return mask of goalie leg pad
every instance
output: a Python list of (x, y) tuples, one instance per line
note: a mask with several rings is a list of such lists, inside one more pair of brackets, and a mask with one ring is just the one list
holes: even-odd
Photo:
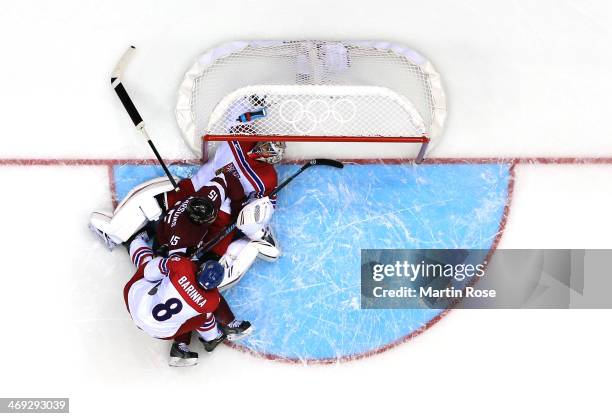
[(279, 249), (273, 245), (266, 241), (262, 240), (253, 240), (252, 242), (254, 247), (258, 249), (258, 257), (270, 262), (274, 262), (280, 257), (281, 253)]
[(230, 244), (225, 254), (219, 261), (225, 269), (224, 278), (222, 282), (219, 286), (219, 290), (224, 290), (238, 283), (241, 278), (245, 274), (255, 261), (259, 253), (258, 245), (248, 239), (244, 238), (236, 241)]
[(265, 233), (264, 229), (269, 223), (274, 212), (274, 207), (267, 196), (263, 198), (257, 199), (245, 206), (241, 211), (238, 217), (236, 225), (246, 236), (254, 240), (257, 239), (261, 239)]
[(98, 212), (92, 213), (90, 220), (90, 225), (94, 231), (99, 230), (98, 234), (102, 237), (104, 235), (108, 236), (115, 245), (125, 242), (150, 221), (157, 221), (163, 212), (163, 210), (155, 197), (172, 190), (172, 185), (167, 178), (157, 178), (139, 185), (130, 191), (117, 207), (112, 218), (101, 216), (105, 214)]
[(155, 197), (173, 190), (171, 182), (166, 177), (159, 177), (141, 184), (132, 189), (120, 203), (115, 211), (114, 217), (125, 211), (133, 211), (137, 210), (143, 214), (149, 221), (157, 221), (163, 212), (163, 210)]

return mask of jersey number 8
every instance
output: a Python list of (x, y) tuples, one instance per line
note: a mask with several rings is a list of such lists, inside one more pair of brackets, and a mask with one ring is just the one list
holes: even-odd
[(177, 314), (182, 310), (183, 306), (180, 300), (176, 298), (170, 298), (164, 303), (160, 303), (153, 307), (152, 315), (156, 321), (162, 322), (170, 319), (173, 315)]

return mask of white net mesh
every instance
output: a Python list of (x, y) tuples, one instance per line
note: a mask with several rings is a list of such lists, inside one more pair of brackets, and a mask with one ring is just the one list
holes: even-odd
[[(445, 113), (445, 101), (438, 74), (428, 61), (412, 50), (392, 44), (367, 42), (279, 41), (275, 42), (238, 42), (221, 46), (203, 55), (189, 71), (179, 93), (177, 108), (177, 119), (188, 143), (195, 150), (200, 150), (202, 138), (205, 134), (291, 135), (306, 136), (353, 136), (375, 138), (388, 137), (415, 137), (426, 136), (434, 140), (442, 125)], [(248, 122), (240, 122), (239, 118), (249, 112), (257, 112), (264, 109), (267, 116)]]
[[(263, 135), (328, 136), (422, 136), (427, 134), (424, 121), (413, 105), (389, 89), (370, 86), (339, 86), (259, 85), (239, 89), (224, 98), (215, 109), (209, 120), (205, 134), (220, 135), (230, 133), (238, 133)], [(265, 109), (265, 116), (248, 122), (240, 122), (240, 117), (248, 112)]]

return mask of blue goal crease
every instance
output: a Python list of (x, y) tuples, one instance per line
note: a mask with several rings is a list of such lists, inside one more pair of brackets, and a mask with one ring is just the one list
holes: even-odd
[[(509, 164), (460, 164), (426, 165), (370, 164), (366, 165), (348, 165), (342, 170), (316, 166), (298, 177), (280, 193), (273, 224), (283, 255), (276, 263), (257, 261), (239, 284), (225, 294), (237, 317), (250, 320), (254, 324), (255, 333), (238, 344), (254, 351), (283, 358), (315, 360), (355, 356), (373, 351), (399, 340), (428, 324), (440, 314), (440, 309), (360, 310), (360, 249), (365, 248), (411, 249), (416, 248), (456, 248), (489, 249), (494, 243), (509, 193), (510, 168)], [(161, 167), (153, 165), (122, 165), (114, 167), (117, 198), (122, 199), (136, 184), (164, 174)], [(190, 176), (198, 169), (195, 165), (170, 166), (171, 172), (180, 177)], [(278, 165), (279, 179), (283, 179), (299, 169), (298, 165)]]

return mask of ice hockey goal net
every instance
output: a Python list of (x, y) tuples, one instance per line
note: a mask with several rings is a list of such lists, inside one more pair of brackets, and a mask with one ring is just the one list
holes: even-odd
[[(226, 44), (204, 53), (187, 72), (179, 90), (176, 112), (177, 120), (187, 144), (205, 159), (213, 153), (216, 142), (231, 140), (245, 141), (268, 140), (289, 142), (286, 155), (290, 159), (325, 157), (362, 159), (391, 158), (421, 160), (434, 145), (440, 134), (446, 113), (446, 102), (439, 75), (431, 63), (412, 49), (391, 43), (360, 41), (246, 41)], [(384, 143), (373, 147), (371, 143)]]

